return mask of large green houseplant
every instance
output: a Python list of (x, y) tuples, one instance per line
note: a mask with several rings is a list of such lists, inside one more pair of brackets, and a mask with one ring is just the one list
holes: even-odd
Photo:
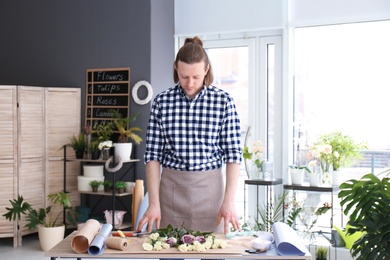
[(390, 259), (390, 180), (389, 176), (390, 170), (386, 170), (377, 176), (373, 174), (367, 174), (358, 180), (352, 179), (345, 182), (340, 185), (340, 191), (337, 197), (341, 198), (341, 206), (344, 207), (344, 212), (347, 216), (350, 213), (348, 224), (351, 226), (347, 231), (347, 235), (357, 232), (363, 232), (363, 234), (359, 239), (355, 241), (351, 248), (351, 253), (357, 260), (370, 259)]
[[(48, 250), (58, 242), (59, 242), (63, 239), (65, 232), (65, 225), (62, 223), (58, 223), (59, 218), (66, 210), (66, 218), (71, 225), (76, 225), (76, 222), (74, 214), (75, 212), (72, 206), (70, 195), (67, 193), (61, 191), (56, 193), (50, 194), (47, 197), (51, 205), (44, 208), (34, 209), (31, 204), (25, 201), (22, 195), (19, 195), (17, 199), (9, 200), (12, 207), (6, 207), (6, 213), (2, 215), (9, 221), (21, 220), (24, 215), (27, 223), (25, 226), (30, 230), (34, 230), (38, 228), (38, 232), (41, 246), (44, 251)], [(46, 228), (51, 228), (55, 229), (60, 226), (58, 240), (52, 236), (45, 238), (42, 234), (46, 233)], [(48, 239), (49, 245), (46, 244), (45, 239)]]

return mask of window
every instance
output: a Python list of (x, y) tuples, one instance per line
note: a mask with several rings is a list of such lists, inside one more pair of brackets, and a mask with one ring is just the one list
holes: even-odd
[[(281, 93), (281, 43), (280, 36), (269, 36), (263, 33), (259, 34), (237, 36), (225, 35), (221, 37), (206, 36), (203, 40), (204, 46), (207, 51), (212, 64), (215, 78), (213, 84), (231, 94), (235, 101), (241, 122), (242, 138), (242, 148), (244, 145), (244, 139), (248, 135), (247, 145), (251, 146), (257, 140), (261, 140), (266, 148), (263, 158), (273, 162), (282, 160), (274, 157), (275, 144), (274, 137), (275, 132), (282, 130), (274, 128), (282, 123), (275, 122), (281, 119), (276, 117), (279, 111), (275, 106), (275, 98), (282, 98), (274, 93)], [(236, 202), (238, 213), (240, 217), (249, 216), (253, 217), (257, 214), (255, 200), (251, 200), (252, 205), (244, 206), (244, 181), (248, 176), (242, 163), (239, 186), (236, 196)], [(260, 192), (260, 201), (264, 200), (265, 194)], [(180, 38), (178, 42), (183, 42), (185, 38)], [(252, 197), (256, 196), (253, 189)], [(272, 31), (272, 35), (276, 33)]]
[(390, 165), (389, 155), (390, 141), (390, 125), (386, 123), (388, 116), (387, 104), (390, 93), (390, 78), (389, 74), (390, 52), (390, 33), (390, 21), (372, 22), (301, 28), (295, 28), (294, 38), (295, 84), (294, 121), (303, 124), (308, 142), (316, 139), (319, 135), (333, 131), (340, 131), (351, 136), (357, 141), (367, 141), (370, 149), (363, 153), (363, 159), (351, 166), (352, 170), (345, 169), (344, 179), (356, 178), (372, 171), (378, 173)]

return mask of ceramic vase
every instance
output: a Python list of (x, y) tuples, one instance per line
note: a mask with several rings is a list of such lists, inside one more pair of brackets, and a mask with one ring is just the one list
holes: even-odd
[(302, 185), (304, 177), (305, 171), (305, 169), (292, 169), (290, 168), (291, 181), (293, 185)]
[(315, 187), (319, 187), (320, 185), (320, 174), (321, 176), (320, 172), (313, 172), (308, 174), (309, 180), (309, 182), (310, 186)]
[(130, 160), (132, 149), (132, 143), (114, 143), (115, 151), (115, 156), (118, 157), (116, 156), (120, 157), (122, 161), (125, 160)]
[(340, 178), (341, 180), (340, 176), (340, 172), (339, 170), (335, 171), (335, 169), (332, 173), (332, 185), (335, 186), (339, 186), (341, 183)]
[(54, 227), (49, 227), (39, 226), (38, 229), (38, 233), (40, 245), (42, 250), (44, 251), (48, 251), (64, 239), (65, 231), (65, 227), (63, 224), (62, 226)]

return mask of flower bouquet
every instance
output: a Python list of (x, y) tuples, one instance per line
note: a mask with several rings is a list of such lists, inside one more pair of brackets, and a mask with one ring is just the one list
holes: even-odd
[(159, 251), (173, 247), (175, 247), (181, 252), (190, 252), (188, 251), (204, 252), (208, 249), (226, 248), (226, 241), (221, 239), (217, 239), (211, 232), (203, 232), (191, 230), (188, 230), (183, 226), (179, 228), (174, 228), (169, 224), (167, 228), (157, 229), (152, 232), (148, 238), (146, 238), (142, 246), (144, 250), (149, 251)]
[(255, 165), (257, 169), (257, 177), (259, 177), (259, 175), (262, 171), (263, 164), (265, 160), (262, 159), (264, 149), (265, 149), (262, 145), (261, 140), (257, 140), (253, 145), (253, 149), (251, 153), (249, 150), (249, 147), (247, 146), (244, 147), (243, 152), (243, 157), (245, 161), (245, 166), (247, 173), (248, 177), (250, 176), (248, 170), (246, 166), (246, 160), (249, 160), (253, 162), (253, 165)]

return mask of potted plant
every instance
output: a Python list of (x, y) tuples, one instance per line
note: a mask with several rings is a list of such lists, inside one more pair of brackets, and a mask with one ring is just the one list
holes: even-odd
[(105, 179), (103, 183), (104, 189), (105, 192), (110, 192), (111, 189), (113, 185), (113, 182), (112, 181), (107, 179), (106, 181)]
[(98, 180), (93, 180), (89, 182), (90, 187), (91, 187), (93, 192), (97, 192), (99, 187), (100, 187), (101, 184), (102, 186), (102, 182)]
[(357, 232), (363, 232), (362, 236), (354, 242), (350, 250), (352, 256), (358, 260), (369, 259), (390, 259), (390, 217), (390, 192), (390, 169), (376, 175), (370, 173), (365, 175), (358, 180), (354, 179), (347, 180), (340, 185), (340, 191), (338, 195), (341, 200), (340, 204), (343, 209), (346, 216), (350, 213), (347, 225), (351, 226), (347, 230), (347, 235), (351, 235)]
[[(295, 224), (295, 220), (298, 216), (302, 209), (303, 208), (294, 203), (290, 203), (294, 206), (288, 208), (289, 210), (285, 208), (289, 203), (287, 202), (289, 193), (285, 191), (278, 199), (278, 201), (272, 202), (270, 205), (267, 201), (263, 206), (259, 205), (258, 204), (257, 209), (258, 217), (254, 217), (254, 225), (253, 230), (272, 232), (272, 225), (277, 222), (284, 222), (290, 227)], [(285, 212), (289, 214), (285, 218), (284, 214)]]
[(111, 137), (113, 133), (114, 126), (112, 122), (110, 121), (104, 121), (99, 124), (95, 124), (95, 125), (93, 129), (93, 134), (95, 134), (97, 136), (97, 140), (99, 140), (99, 142), (102, 142), (111, 140)]
[(115, 187), (118, 192), (119, 193), (123, 193), (127, 185), (127, 183), (123, 181), (117, 181), (115, 185)]
[(118, 142), (114, 144), (116, 157), (117, 156), (124, 160), (129, 160), (131, 155), (132, 143), (129, 143), (129, 138), (133, 140), (136, 144), (140, 144), (142, 138), (134, 132), (143, 131), (138, 127), (129, 127), (130, 124), (135, 121), (139, 114), (139, 113), (132, 115), (128, 117), (123, 117), (117, 110), (109, 109), (113, 116), (113, 123), (115, 127), (119, 133)]
[(73, 213), (75, 212), (71, 204), (71, 199), (69, 194), (61, 191), (56, 193), (50, 194), (47, 197), (51, 205), (45, 208), (34, 209), (29, 203), (24, 200), (23, 196), (19, 195), (17, 199), (9, 200), (12, 207), (6, 207), (6, 213), (2, 215), (9, 221), (21, 220), (22, 215), (24, 215), (27, 222), (26, 226), (30, 231), (38, 228), (38, 232), (40, 243), (42, 250), (47, 251), (49, 250), (58, 243), (63, 240), (65, 233), (65, 225), (58, 223), (59, 217), (63, 215), (64, 211), (66, 211), (66, 218), (72, 226), (77, 224)]
[(319, 141), (324, 144), (329, 144), (332, 148), (332, 153), (330, 156), (330, 162), (333, 168), (332, 180), (334, 185), (339, 185), (338, 179), (339, 175), (338, 171), (339, 171), (340, 167), (347, 166), (355, 159), (361, 157), (361, 151), (367, 148), (367, 144), (364, 142), (357, 143), (351, 136), (346, 135), (339, 131), (336, 131), (320, 136)]
[(315, 251), (316, 259), (317, 260), (327, 260), (328, 248), (322, 246), (318, 246), (320, 247), (317, 247)]
[(94, 160), (96, 160), (100, 158), (100, 152), (99, 147), (100, 141), (96, 139), (90, 142), (90, 146), (89, 146), (91, 154), (91, 158)]
[(290, 169), (290, 173), (293, 186), (294, 185), (302, 185), (304, 177), (305, 171), (306, 171), (311, 174), (311, 170), (305, 165), (290, 165), (289, 167)]
[(74, 135), (70, 137), (69, 136), (70, 143), (67, 144), (67, 146), (71, 147), (75, 151), (77, 160), (78, 159), (82, 159), (86, 146), (84, 135), (83, 133), (79, 133), (78, 136)]

